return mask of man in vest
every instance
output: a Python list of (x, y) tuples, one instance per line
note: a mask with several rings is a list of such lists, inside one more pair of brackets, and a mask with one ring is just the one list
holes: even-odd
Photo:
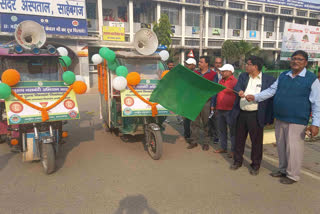
[(271, 177), (280, 177), (280, 182), (284, 184), (291, 184), (297, 182), (300, 178), (300, 171), (302, 166), (304, 147), (304, 142), (306, 127), (309, 121), (309, 117), (312, 110), (312, 125), (306, 129), (314, 136), (318, 135), (320, 123), (320, 84), (316, 75), (305, 69), (308, 63), (308, 55), (305, 51), (298, 50), (292, 54), (290, 64), (291, 70), (281, 73), (275, 83), (268, 89), (256, 95), (247, 95), (246, 98), (249, 101), (253, 101), (260, 102), (273, 96), (274, 96), (274, 115), (276, 119), (275, 130), (276, 139), (279, 159), (279, 170), (271, 173)]

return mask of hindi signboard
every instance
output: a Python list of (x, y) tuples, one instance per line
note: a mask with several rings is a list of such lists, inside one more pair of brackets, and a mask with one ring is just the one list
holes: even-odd
[[(16, 86), (12, 88), (18, 95), (27, 100), (31, 103), (39, 107), (48, 107), (57, 101), (68, 90), (68, 86), (64, 85), (64, 82), (58, 81), (36, 81), (34, 82), (21, 82)], [(17, 124), (21, 124), (42, 122), (41, 111), (35, 109), (25, 104), (16, 98), (15, 96), (11, 95), (10, 98), (5, 101), (7, 116), (7, 121), (9, 125)], [(55, 107), (49, 110), (48, 113), (50, 118), (49, 121), (55, 121), (76, 119), (80, 119), (79, 111), (75, 94), (73, 90), (71, 90), (67, 97)]]
[(103, 40), (112, 41), (125, 41), (125, 30), (124, 23), (120, 22), (109, 22), (109, 26), (103, 26)]
[(0, 0), (0, 13), (20, 14), (29, 15), (43, 16), (50, 17), (61, 17), (79, 19), (86, 19), (86, 7), (85, 0), (41, 0), (36, 1), (30, 0)]
[(309, 55), (309, 61), (320, 61), (320, 27), (303, 25), (301, 24), (297, 24), (286, 22), (284, 29), (282, 45), (280, 57), (280, 60), (290, 60), (291, 54), (297, 50), (301, 50), (306, 51)]
[(40, 1), (24, 0), (0, 0), (1, 26), (1, 32), (14, 32), (18, 24), (26, 20), (31, 20), (36, 22), (43, 26), (47, 34), (56, 34), (88, 36), (87, 28), (86, 11), (86, 7), (85, 0), (44, 0)]
[[(130, 89), (126, 89), (126, 90), (121, 91), (121, 99), (122, 113), (122, 117), (148, 116), (152, 116), (151, 106), (147, 104), (137, 97)], [(158, 80), (146, 80), (144, 79), (136, 86), (135, 90), (143, 97), (147, 100), (149, 100), (153, 90), (155, 89), (158, 82)], [(156, 116), (163, 116), (174, 115), (174, 114), (159, 104), (157, 106), (158, 111), (158, 115)]]

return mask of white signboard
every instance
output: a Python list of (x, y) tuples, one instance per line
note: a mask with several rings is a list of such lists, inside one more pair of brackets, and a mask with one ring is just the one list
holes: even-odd
[(303, 25), (301, 24), (297, 24), (286, 22), (283, 34), (283, 38), (281, 51), (280, 60), (290, 60), (291, 54), (297, 50), (301, 50), (306, 51), (309, 55), (309, 61), (320, 61), (320, 27)]
[(58, 17), (69, 18), (86, 19), (86, 9), (85, 0), (37, 0), (39, 1), (33, 0), (0, 0), (0, 13), (19, 14), (33, 15), (40, 16), (45, 16)]

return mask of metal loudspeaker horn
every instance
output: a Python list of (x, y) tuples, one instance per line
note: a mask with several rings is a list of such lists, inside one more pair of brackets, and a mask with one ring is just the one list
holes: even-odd
[(15, 31), (15, 38), (18, 44), (24, 48), (25, 49), (32, 49), (35, 47), (40, 48), (45, 44), (46, 40), (46, 34), (44, 28), (39, 24), (33, 21), (28, 20), (20, 23), (17, 27)]
[(157, 49), (158, 45), (158, 39), (155, 33), (149, 29), (140, 29), (135, 35), (133, 44), (135, 48), (137, 51), (138, 52), (143, 55), (150, 55), (154, 53)]

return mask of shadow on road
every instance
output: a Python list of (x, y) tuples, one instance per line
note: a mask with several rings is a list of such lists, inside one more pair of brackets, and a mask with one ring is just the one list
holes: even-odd
[(5, 168), (9, 161), (13, 156), (17, 154), (18, 153), (8, 153), (6, 154), (5, 154), (1, 156), (0, 157), (0, 171), (4, 168)]
[(119, 208), (113, 213), (116, 214), (158, 214), (158, 212), (152, 208), (150, 207), (149, 207), (147, 199), (142, 195), (136, 195), (132, 196), (128, 196), (123, 199), (119, 202)]
[(97, 118), (97, 116), (93, 113), (95, 112), (82, 111), (84, 112), (80, 112), (81, 118), (80, 120), (74, 120), (68, 121), (68, 123), (64, 128), (63, 126), (63, 130), (67, 130), (69, 136), (65, 139), (64, 140), (66, 143), (60, 146), (58, 157), (56, 162), (57, 166), (57, 170), (61, 168), (62, 168), (69, 153), (70, 152), (75, 148), (79, 146), (82, 142), (87, 142), (94, 141), (95, 139), (95, 131), (103, 129), (102, 124)]

